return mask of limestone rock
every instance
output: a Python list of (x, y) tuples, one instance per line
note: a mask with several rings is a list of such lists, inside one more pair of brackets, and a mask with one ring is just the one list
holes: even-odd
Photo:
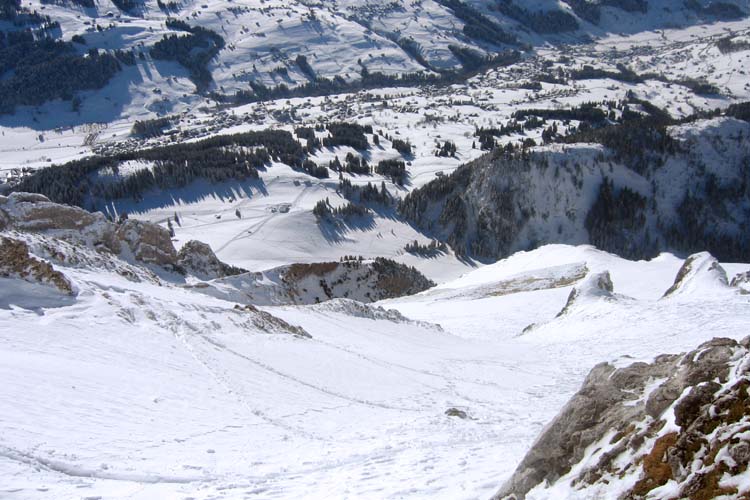
[[(637, 363), (618, 369), (605, 362), (593, 368), (582, 386), (540, 436), (510, 478), (494, 498), (522, 500), (535, 487), (553, 484), (564, 476), (579, 488), (598, 483), (603, 488), (607, 487), (607, 477), (618, 477), (633, 472), (632, 465), (637, 464), (638, 481), (623, 498), (643, 498), (653, 489), (672, 479), (682, 483), (680, 497), (691, 497), (691, 491), (708, 492), (714, 483), (694, 473), (703, 467), (716, 464), (697, 464), (695, 450), (727, 446), (722, 442), (710, 442), (717, 424), (726, 420), (728, 433), (742, 431), (742, 427), (732, 427), (737, 420), (750, 416), (747, 375), (750, 370), (750, 356), (746, 341), (739, 343), (731, 339), (717, 338), (703, 344), (694, 351), (683, 355), (665, 355), (657, 357), (653, 363)], [(747, 447), (727, 437), (722, 438), (737, 445), (728, 452), (744, 459), (733, 471), (742, 474), (747, 468)], [(579, 467), (587, 451), (594, 444), (607, 450), (585, 467)], [(680, 430), (676, 433), (671, 426), (659, 434), (669, 416), (670, 408), (674, 408), (674, 421)], [(565, 476), (579, 466), (576, 478)], [(739, 381), (732, 386), (732, 375)], [(604, 439), (614, 431), (613, 439)], [(655, 389), (652, 384), (656, 381), (661, 381)]]
[(229, 265), (219, 260), (209, 245), (200, 241), (192, 240), (186, 243), (180, 250), (177, 257), (179, 265), (189, 273), (201, 279), (208, 280), (241, 274), (247, 272), (246, 270)]
[(177, 262), (177, 253), (174, 247), (168, 230), (155, 224), (132, 219), (128, 219), (117, 226), (115, 235), (117, 240), (123, 242), (132, 253), (135, 259), (144, 263), (167, 267), (175, 266)]
[(3, 236), (0, 236), (0, 277), (20, 279), (30, 283), (38, 284), (53, 288), (65, 295), (73, 295), (75, 291), (73, 284), (64, 274), (55, 270), (51, 264), (38, 259), (29, 253), (29, 248), (25, 242)]

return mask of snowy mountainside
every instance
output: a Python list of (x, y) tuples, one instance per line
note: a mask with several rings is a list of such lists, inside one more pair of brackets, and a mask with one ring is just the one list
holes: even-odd
[[(489, 498), (500, 492), (536, 498), (612, 497), (633, 488), (631, 498), (746, 494), (746, 413), (730, 423), (743, 401), (750, 315), (750, 78), (750, 5), (747, 0), (417, 0), (408, 2), (276, 0), (0, 0), (0, 394), (0, 499), (56, 498), (446, 498)], [(601, 421), (568, 418), (590, 393), (612, 395), (592, 403), (607, 417)], [(536, 448), (572, 434), (584, 447)], [(723, 419), (713, 434), (705, 422), (717, 414)]]
[[(320, 2), (253, 0), (232, 3), (191, 0), (180, 2), (117, 0), (53, 2), (34, 0), (23, 3), (7, 0), (7, 12), (0, 21), (3, 31), (37, 30), (37, 37), (49, 37), (67, 45), (64, 52), (80, 56), (75, 63), (88, 68), (92, 50), (118, 57), (97, 59), (107, 62), (107, 72), (96, 75), (96, 84), (71, 80), (70, 88), (61, 93), (42, 86), (36, 96), (3, 102), (3, 114), (19, 109), (19, 121), (36, 129), (36, 123), (55, 123), (46, 129), (77, 123), (109, 123), (122, 116), (143, 117), (184, 112), (211, 103), (248, 99), (267, 99), (267, 91), (298, 88), (346, 90), (348, 83), (366, 79), (368, 75), (418, 75), (435, 77), (450, 71), (472, 71), (503, 49), (525, 49), (563, 42), (578, 43), (613, 34), (633, 34), (668, 28), (680, 28), (717, 21), (742, 21), (750, 11), (747, 0), (631, 2), (550, 1), (531, 6), (515, 1), (422, 0), (414, 2), (357, 2), (330, 0)], [(12, 84), (17, 93), (24, 93), (23, 81)], [(56, 78), (41, 67), (41, 79)], [(41, 106), (41, 117), (27, 106)]]
[(590, 243), (621, 255), (636, 257), (650, 257), (662, 250), (686, 252), (709, 249), (727, 259), (748, 260), (747, 215), (749, 209), (748, 174), (750, 124), (731, 118), (716, 118), (673, 127), (663, 132), (650, 132), (661, 144), (650, 149), (633, 148), (632, 144), (606, 146), (584, 142), (543, 147), (519, 153), (499, 150), (460, 168), (450, 176), (439, 179), (409, 194), (402, 203), (402, 214), (430, 233), (447, 241), (460, 252), (487, 258), (503, 257), (519, 250), (547, 243)]
[[(250, 306), (200, 293), (181, 275), (149, 259), (162, 254), (127, 251), (139, 240), (123, 239), (120, 254), (70, 231), (31, 224), (33, 210), (8, 208), (26, 203), (49, 207), (40, 197), (13, 195), (2, 203), (8, 216), (1, 236), (26, 243), (30, 260), (44, 262), (74, 285), (74, 295), (57, 293), (57, 302), (48, 301), (51, 286), (14, 274), (3, 274), (3, 289), (19, 286), (0, 306), (0, 373), (5, 382), (0, 389), (0, 469), (2, 497), (15, 499), (88, 496), (145, 498), (179, 496), (199, 498), (340, 497), (471, 498), (491, 496), (510, 473), (540, 430), (576, 391), (591, 366), (604, 360), (623, 363), (686, 350), (717, 335), (737, 339), (746, 335), (750, 297), (726, 282), (717, 290), (708, 256), (696, 256), (697, 265), (677, 280), (689, 292), (659, 299), (674, 284), (683, 260), (664, 254), (651, 261), (629, 261), (590, 247), (549, 246), (521, 253), (419, 294), (368, 305), (342, 299), (312, 305)], [(608, 270), (617, 301), (582, 293), (567, 313), (558, 317), (574, 287), (589, 286), (586, 277)], [(747, 273), (748, 265), (725, 264), (727, 277)], [(87, 212), (71, 207), (58, 220), (62, 225)], [(152, 228), (130, 228), (156, 245)]]
[[(451, 279), (472, 268), (472, 261), (455, 257), (459, 248), (423, 253), (406, 251), (410, 244), (429, 245), (436, 236), (394, 214), (392, 207), (372, 207), (365, 218), (334, 225), (318, 224), (312, 212), (319, 201), (327, 199), (335, 209), (350, 203), (335, 177), (359, 186), (385, 183), (394, 203), (410, 192), (485, 154), (489, 148), (535, 144), (557, 149), (581, 123), (574, 119), (522, 119), (516, 114), (533, 110), (573, 110), (591, 102), (606, 114), (606, 126), (618, 122), (625, 113), (622, 103), (639, 113), (645, 112), (641, 102), (652, 103), (675, 123), (676, 141), (694, 144), (711, 171), (727, 156), (736, 167), (744, 148), (731, 148), (742, 128), (727, 119), (709, 127), (703, 117), (750, 99), (750, 85), (743, 74), (749, 55), (747, 20), (721, 22), (632, 34), (606, 34), (592, 43), (538, 47), (534, 54), (510, 66), (481, 72), (466, 82), (447, 86), (421, 85), (370, 89), (319, 97), (272, 98), (239, 106), (190, 105), (188, 109), (143, 114), (143, 102), (135, 102), (117, 118), (87, 116), (87, 96), (79, 114), (62, 108), (68, 104), (43, 106), (1, 119), (0, 168), (7, 177), (0, 188), (42, 192), (56, 201), (107, 212), (113, 218), (124, 212), (166, 226), (171, 219), (176, 247), (196, 238), (210, 244), (221, 260), (244, 269), (259, 271), (300, 262), (335, 261), (347, 256), (386, 257), (417, 268), (433, 280)], [(288, 131), (299, 145), (290, 156), (271, 151), (270, 162), (257, 155), (252, 160), (255, 170), (236, 167), (234, 152), (207, 155), (227, 173), (198, 166), (185, 177), (158, 165), (180, 148), (205, 140), (223, 141), (232, 134), (262, 133)], [(552, 216), (543, 224), (542, 235), (524, 235), (522, 249), (536, 242), (593, 243), (622, 253), (622, 240), (606, 242), (614, 231), (606, 227), (590, 240), (586, 232), (563, 220), (564, 235), (558, 237)], [(34, 189), (23, 182), (44, 172), (39, 168), (77, 158), (92, 158), (92, 153), (105, 158), (99, 171), (83, 178), (65, 174), (53, 179), (42, 176)], [(373, 128), (364, 134), (367, 148), (340, 143), (316, 147), (314, 141), (329, 139), (328, 125), (343, 122)], [(675, 236), (689, 239), (680, 245), (664, 246), (650, 228), (651, 254), (658, 249), (698, 251), (708, 248), (691, 230)], [(672, 211), (682, 200), (672, 200), (659, 205), (666, 219), (689, 222), (694, 228), (710, 222), (712, 207), (700, 220), (688, 220)], [(731, 209), (719, 222), (722, 232), (733, 233), (744, 215)], [(683, 186), (691, 181), (678, 166), (683, 154), (668, 168), (661, 170), (665, 186), (674, 169)], [(151, 172), (150, 184), (111, 187), (112, 183), (146, 177)], [(138, 154), (167, 146), (175, 148), (165, 156), (144, 158)], [(710, 171), (720, 180), (716, 194), (732, 183), (722, 173)], [(43, 190), (65, 184), (62, 198)], [(113, 105), (107, 100), (90, 102), (99, 111)], [(349, 156), (356, 162), (367, 161), (367, 168), (350, 169)], [(136, 133), (133, 118), (145, 124), (146, 134)], [(93, 196), (86, 196), (86, 183), (98, 185)], [(163, 103), (168, 91), (148, 97)], [(313, 150), (308, 152), (309, 130), (313, 128)], [(641, 149), (651, 158), (653, 145), (648, 143)], [(635, 238), (636, 247), (645, 244), (645, 234)], [(596, 164), (593, 169), (605, 171), (610, 167)], [(53, 128), (52, 117), (64, 126)], [(562, 147), (583, 151), (582, 145)], [(639, 180), (642, 193), (650, 190)], [(702, 165), (692, 165), (702, 176)], [(718, 186), (706, 175), (707, 185)], [(680, 194), (676, 188), (664, 196)], [(689, 200), (700, 205), (708, 200)], [(725, 145), (708, 142), (721, 139)]]

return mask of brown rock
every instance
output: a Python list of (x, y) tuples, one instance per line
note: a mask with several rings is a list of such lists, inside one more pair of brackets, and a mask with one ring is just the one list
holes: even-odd
[(29, 248), (25, 242), (6, 237), (0, 235), (0, 277), (21, 279), (28, 282), (40, 284), (57, 288), (61, 292), (68, 295), (74, 295), (73, 285), (66, 276), (55, 270), (49, 263), (39, 260), (29, 253)]
[(145, 263), (163, 266), (175, 266), (177, 262), (177, 253), (174, 247), (168, 230), (155, 224), (132, 219), (128, 219), (118, 225), (115, 235), (116, 239), (127, 245), (135, 259)]

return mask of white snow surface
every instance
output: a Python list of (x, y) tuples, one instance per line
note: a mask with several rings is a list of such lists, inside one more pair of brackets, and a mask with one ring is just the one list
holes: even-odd
[[(515, 255), (416, 296), (365, 306), (347, 300), (312, 306), (266, 306), (264, 310), (306, 330), (312, 339), (291, 335), (278, 328), (264, 332), (233, 304), (163, 281), (134, 282), (99, 266), (59, 267), (80, 289), (74, 303), (0, 308), (0, 496), (5, 499), (64, 498), (487, 498), (508, 477), (538, 434), (576, 390), (591, 367), (598, 362), (648, 360), (659, 354), (685, 351), (714, 336), (745, 337), (750, 319), (750, 296), (733, 293), (700, 292), (700, 286), (678, 300), (658, 300), (672, 282), (683, 261), (667, 254), (647, 262), (631, 262), (588, 247), (549, 246)], [(589, 300), (585, 295), (565, 316), (555, 318), (575, 284), (557, 287), (525, 286), (529, 283), (554, 283), (554, 276), (574, 277), (584, 267), (591, 273), (609, 271), (620, 301)], [(445, 416), (446, 409), (455, 407), (466, 412), (468, 419)], [(749, 265), (730, 265), (730, 274), (748, 269)]]

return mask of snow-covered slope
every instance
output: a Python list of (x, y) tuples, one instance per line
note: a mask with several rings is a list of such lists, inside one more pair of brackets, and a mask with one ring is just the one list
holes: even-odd
[[(417, 295), (370, 306), (347, 300), (308, 306), (246, 307), (184, 287), (179, 277), (129, 257), (29, 228), (12, 226), (2, 236), (26, 242), (29, 254), (66, 277), (76, 292), (55, 303), (42, 300), (35, 290), (19, 287), (0, 307), (0, 407), (0, 472), (3, 498), (63, 497), (142, 498), (185, 496), (196, 498), (340, 497), (473, 498), (490, 496), (509, 475), (539, 431), (577, 389), (590, 367), (601, 361), (648, 360), (660, 353), (681, 351), (715, 336), (742, 338), (749, 320), (748, 296), (735, 289), (700, 291), (703, 280), (679, 299), (659, 299), (672, 284), (683, 261), (665, 254), (650, 262), (631, 262), (588, 247), (549, 246), (517, 255)], [(602, 301), (584, 294), (566, 314), (556, 317), (584, 272), (597, 273), (608, 269), (618, 300)], [(729, 265), (728, 276), (749, 270), (747, 265)], [(8, 274), (4, 282), (20, 283), (24, 278)]]
[[(360, 79), (363, 71), (393, 75), (420, 73), (434, 76), (440, 71), (460, 69), (468, 63), (457, 56), (456, 47), (462, 47), (481, 58), (507, 48), (545, 48), (551, 43), (580, 43), (604, 37), (640, 35), (650, 42), (658, 30), (686, 28), (710, 22), (742, 22), (750, 11), (747, 0), (696, 1), (692, 7), (679, 0), (640, 2), (607, 2), (603, 8), (588, 0), (577, 2), (548, 1), (527, 5), (521, 1), (495, 2), (448, 0), (422, 0), (411, 2), (392, 2), (324, 0), (320, 2), (265, 0), (245, 0), (233, 3), (191, 0), (181, 2), (92, 0), (90, 8), (77, 1), (53, 2), (33, 0), (23, 3), (19, 12), (35, 11), (57, 24), (43, 34), (65, 42), (75, 39), (74, 51), (82, 55), (92, 49), (104, 51), (122, 50), (135, 55), (134, 64), (125, 64), (102, 89), (78, 91), (80, 102), (74, 110), (68, 102), (53, 100), (37, 109), (21, 106), (16, 116), (2, 118), (3, 126), (24, 125), (36, 130), (84, 126), (96, 135), (102, 126), (123, 118), (135, 119), (188, 112), (239, 92), (254, 92), (253, 86), (294, 88), (322, 78), (352, 82)], [(175, 59), (155, 58), (150, 50), (166, 36), (189, 36), (182, 28), (165, 24), (171, 18), (215, 33), (223, 39), (223, 45), (204, 66), (210, 77), (205, 90), (214, 92), (214, 96), (195, 94), (196, 85), (190, 68)], [(529, 18), (549, 16), (551, 12), (567, 17), (570, 29), (541, 29)], [(722, 15), (702, 8), (714, 4), (735, 6), (734, 15)], [(19, 27), (0, 19), (1, 30), (16, 31)], [(599, 14), (593, 18), (583, 12), (592, 8)]]

